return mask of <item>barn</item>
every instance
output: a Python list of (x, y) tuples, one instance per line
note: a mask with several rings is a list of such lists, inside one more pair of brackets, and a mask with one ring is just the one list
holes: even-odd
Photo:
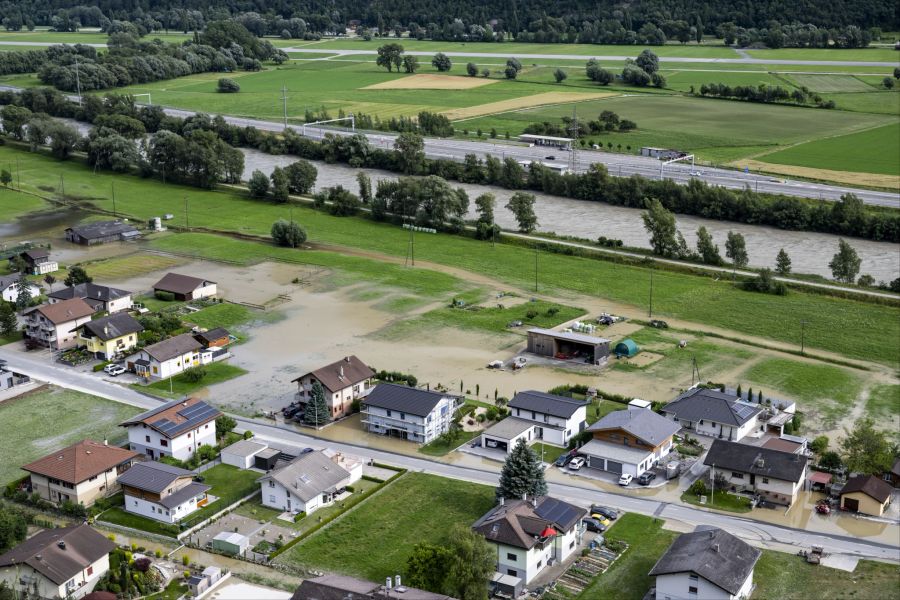
[(549, 329), (533, 328), (528, 331), (528, 338), (527, 349), (529, 353), (560, 359), (578, 359), (594, 364), (599, 364), (606, 360), (610, 352), (610, 340), (594, 336), (571, 332), (560, 332)]

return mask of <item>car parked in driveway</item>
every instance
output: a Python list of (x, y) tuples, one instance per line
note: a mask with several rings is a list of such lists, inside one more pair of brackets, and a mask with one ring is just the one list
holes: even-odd
[(605, 527), (609, 527), (611, 523), (608, 519), (597, 513), (592, 513), (589, 518), (595, 520)]
[(568, 468), (575, 471), (579, 470), (583, 467), (585, 463), (585, 459), (580, 456), (575, 456), (568, 464)]
[(590, 510), (591, 514), (598, 514), (602, 516), (611, 520), (615, 520), (618, 516), (618, 512), (613, 508), (601, 505), (591, 505)]
[(602, 533), (606, 531), (607, 527), (602, 524), (601, 522), (596, 519), (592, 518), (584, 518), (581, 520), (587, 531)]
[(119, 375), (128, 372), (122, 365), (118, 364), (110, 364), (104, 367), (104, 371), (111, 376), (115, 377)]
[(562, 454), (555, 460), (554, 465), (560, 468), (565, 467), (575, 456), (575, 455), (567, 452)]
[(627, 486), (631, 483), (634, 478), (633, 475), (629, 474), (624, 474), (619, 478), (618, 483), (620, 486)]
[(637, 478), (637, 482), (641, 485), (649, 485), (656, 477), (656, 473), (652, 471), (646, 471)]

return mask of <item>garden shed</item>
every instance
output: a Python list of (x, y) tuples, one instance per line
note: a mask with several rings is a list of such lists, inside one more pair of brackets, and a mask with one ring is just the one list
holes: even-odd
[(639, 353), (640, 349), (632, 339), (626, 338), (615, 345), (614, 353), (618, 359), (624, 357), (629, 358), (633, 357)]
[(229, 532), (225, 531), (216, 535), (211, 542), (212, 549), (221, 552), (239, 556), (243, 556), (246, 551), (249, 547), (250, 543), (247, 537), (236, 532)]

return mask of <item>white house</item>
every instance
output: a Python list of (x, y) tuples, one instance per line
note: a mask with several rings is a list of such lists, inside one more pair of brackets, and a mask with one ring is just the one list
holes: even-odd
[(50, 259), (50, 253), (47, 249), (37, 247), (25, 251), (17, 255), (9, 258), (10, 267), (15, 267), (18, 260), (25, 262), (25, 270), (28, 274), (35, 275), (42, 275), (54, 272), (58, 270), (58, 263)]
[(473, 530), (481, 534), (496, 550), (497, 572), (521, 579), (526, 585), (553, 562), (563, 561), (578, 550), (584, 533), (581, 521), (587, 510), (548, 496), (543, 496), (535, 499), (501, 500), (499, 505), (493, 508), (473, 525)]
[(662, 413), (668, 418), (680, 424), (681, 428), (687, 432), (734, 441), (739, 441), (747, 435), (761, 427), (757, 419), (763, 409), (758, 405), (741, 401), (738, 397), (723, 393), (718, 390), (696, 387), (688, 390), (662, 408)]
[(211, 486), (194, 481), (195, 472), (153, 461), (148, 461), (136, 464), (119, 478), (124, 494), (124, 509), (129, 512), (170, 524), (179, 521), (207, 504), (207, 492)]
[(78, 328), (91, 320), (94, 309), (79, 297), (51, 304), (45, 304), (31, 309), (24, 314), (25, 326), (25, 335), (30, 339), (56, 350), (67, 349), (78, 345), (79, 339)]
[(704, 465), (710, 466), (710, 476), (713, 481), (724, 478), (727, 491), (750, 491), (760, 496), (764, 500), (777, 504), (790, 505), (794, 502), (806, 479), (808, 457), (802, 454), (716, 439), (712, 444), (704, 460)]
[(391, 436), (419, 443), (429, 443), (448, 430), (460, 401), (458, 397), (445, 393), (420, 389), (402, 385), (382, 383), (375, 386), (361, 404), (362, 421), (368, 432)]
[(371, 387), (375, 373), (356, 356), (351, 354), (333, 363), (305, 374), (293, 380), (298, 386), (298, 399), (301, 404), (307, 404), (311, 397), (311, 390), (314, 383), (319, 382), (324, 389), (326, 401), (332, 420), (351, 414), (353, 401), (361, 398), (366, 395)]
[(680, 534), (648, 574), (656, 578), (655, 600), (737, 600), (749, 598), (754, 590), (753, 578), (755, 565), (762, 552), (719, 528), (704, 527), (691, 533)]
[(5, 582), (17, 595), (27, 593), (29, 598), (77, 600), (91, 592), (98, 581), (109, 569), (109, 553), (115, 548), (115, 544), (86, 524), (43, 530), (0, 556), (0, 581)]
[(202, 364), (201, 355), (202, 344), (189, 333), (183, 333), (161, 341), (144, 348), (126, 358), (127, 368), (134, 371), (137, 375), (149, 379), (164, 379), (178, 374), (188, 369)]
[(587, 401), (530, 390), (517, 393), (509, 403), (510, 416), (482, 433), (482, 447), (496, 448), (510, 452), (521, 437), (527, 442), (537, 439), (560, 446), (566, 446), (571, 438), (586, 428)]
[(585, 455), (589, 467), (619, 475), (630, 474), (635, 477), (652, 468), (671, 452), (673, 445), (673, 436), (680, 429), (679, 425), (645, 408), (630, 408), (630, 409), (611, 412), (586, 429), (593, 433), (593, 438), (579, 449), (579, 453)]
[(196, 398), (190, 398), (185, 400), (175, 400), (140, 414), (120, 424), (127, 429), (130, 449), (154, 459), (165, 456), (171, 456), (180, 460), (188, 460), (202, 444), (216, 445), (216, 430), (215, 419), (222, 415), (219, 410)]
[(81, 298), (90, 305), (97, 312), (103, 311), (112, 314), (122, 311), (130, 310), (133, 304), (131, 292), (119, 289), (92, 283), (82, 283), (72, 286), (65, 287), (49, 294), (47, 299), (51, 304), (74, 298)]
[(261, 486), (262, 505), (272, 508), (293, 513), (305, 512), (309, 514), (320, 508), (330, 505), (341, 490), (359, 480), (362, 475), (362, 465), (359, 461), (352, 464), (346, 460), (342, 466), (341, 455), (334, 453), (330, 456), (324, 451), (315, 451), (302, 454), (284, 466), (274, 469), (258, 480)]
[(174, 273), (167, 273), (163, 278), (153, 285), (154, 292), (163, 292), (172, 294), (175, 300), (182, 301), (188, 301), (217, 296), (217, 286), (215, 282), (195, 277)]
[[(11, 302), (15, 302), (22, 291), (19, 284), (20, 276), (17, 273), (16, 275), (0, 276), (0, 296), (4, 301)], [(37, 298), (42, 292), (41, 288), (32, 282), (26, 282), (25, 286), (31, 298)]]

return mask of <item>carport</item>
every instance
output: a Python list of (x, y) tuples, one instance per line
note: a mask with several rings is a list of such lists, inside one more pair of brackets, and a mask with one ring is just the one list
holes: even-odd
[(534, 438), (535, 431), (535, 423), (513, 417), (508, 417), (481, 433), (481, 447), (501, 450), (508, 453), (511, 448), (515, 446), (519, 439), (523, 439), (527, 442)]
[(549, 329), (533, 328), (528, 331), (528, 341), (527, 350), (534, 354), (561, 359), (572, 359), (581, 358), (593, 364), (599, 364), (608, 357), (610, 350), (610, 340), (594, 336), (571, 332), (560, 332)]

